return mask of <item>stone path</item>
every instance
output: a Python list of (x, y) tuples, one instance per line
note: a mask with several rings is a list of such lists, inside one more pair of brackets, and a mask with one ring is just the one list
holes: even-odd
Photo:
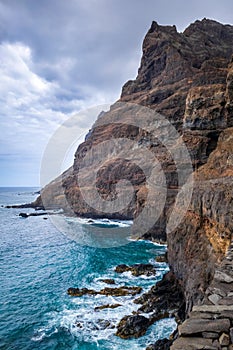
[(233, 243), (232, 241), (226, 256), (219, 267), (217, 268), (212, 282), (206, 292), (204, 301), (199, 305), (193, 307), (188, 319), (183, 322), (178, 328), (179, 336), (170, 348), (172, 350), (222, 350), (233, 350)]

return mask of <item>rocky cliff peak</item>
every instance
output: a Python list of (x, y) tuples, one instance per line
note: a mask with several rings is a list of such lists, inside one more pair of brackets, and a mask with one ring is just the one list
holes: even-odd
[(225, 85), (228, 72), (228, 67), (233, 51), (233, 27), (229, 25), (225, 25), (209, 19), (203, 19), (192, 24), (182, 33), (178, 33), (175, 26), (162, 26), (155, 22), (153, 22), (143, 42), (143, 53), (139, 70), (136, 79), (128, 81), (123, 87), (121, 96), (121, 100), (133, 102), (148, 106), (163, 114), (179, 127), (182, 126), (186, 100), (188, 94), (193, 88), (206, 86), (210, 86), (214, 87), (220, 91), (225, 91)]

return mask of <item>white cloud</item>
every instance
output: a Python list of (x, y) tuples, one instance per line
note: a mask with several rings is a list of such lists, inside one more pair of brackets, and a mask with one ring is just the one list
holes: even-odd
[[(197, 0), (191, 3), (184, 0), (173, 2), (169, 0), (149, 0), (145, 2), (140, 0), (71, 0), (67, 1), (61, 0), (0, 0), (0, 92), (1, 154), (13, 154), (14, 158), (4, 156), (5, 175), (0, 180), (0, 185), (6, 184), (3, 179), (14, 179), (13, 168), (15, 172), (16, 185), (20, 176), (26, 186), (29, 175), (22, 169), (31, 169), (34, 174), (39, 173), (39, 160), (47, 142), (57, 127), (71, 115), (80, 110), (92, 106), (115, 101), (119, 96), (122, 86), (127, 80), (135, 78), (141, 55), (141, 43), (153, 19), (162, 24), (175, 24), (179, 30), (183, 30), (190, 22), (205, 17), (213, 18), (224, 23), (232, 23), (233, 0), (226, 0), (222, 3), (216, 0)], [(87, 116), (84, 123), (88, 124)]]
[[(42, 156), (47, 143), (54, 132), (65, 120), (80, 110), (92, 105), (105, 103), (105, 99), (100, 93), (86, 87), (79, 88), (82, 96), (80, 99), (69, 97), (69, 91), (65, 91), (56, 81), (51, 82), (40, 76), (34, 71), (35, 65), (32, 52), (30, 48), (22, 43), (18, 42), (13, 43), (7, 42), (3, 42), (0, 46), (0, 121), (2, 133), (1, 134), (1, 151), (0, 156), (6, 153), (14, 155), (14, 157), (8, 157), (8, 164), (10, 170), (13, 162), (16, 169), (18, 164), (18, 171), (22, 173), (22, 164), (26, 163), (31, 164), (32, 172), (39, 174), (39, 160)], [(70, 69), (71, 64), (68, 60), (63, 68), (63, 73)], [(94, 120), (86, 120), (84, 124), (89, 125)], [(83, 133), (83, 126), (80, 126), (80, 133)], [(7, 161), (4, 155), (4, 163), (7, 167)]]

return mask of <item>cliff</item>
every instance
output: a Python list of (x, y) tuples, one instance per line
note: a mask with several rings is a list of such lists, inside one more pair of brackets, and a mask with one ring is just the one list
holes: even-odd
[[(233, 26), (221, 24), (213, 20), (203, 19), (192, 24), (182, 33), (178, 33), (175, 26), (160, 26), (154, 21), (143, 42), (143, 55), (136, 79), (125, 84), (119, 101), (97, 119), (86, 139), (76, 150), (73, 168), (58, 181), (62, 192), (55, 190), (56, 182), (46, 187), (41, 193), (45, 207), (61, 206), (79, 216), (130, 219), (137, 219), (146, 207), (152, 207), (150, 228), (141, 232), (142, 237), (157, 240), (167, 240), (169, 265), (182, 286), (186, 299), (186, 313), (190, 311), (193, 305), (204, 300), (206, 290), (213, 278), (216, 268), (224, 258), (232, 238), (233, 206), (233, 62)], [(178, 153), (181, 141), (187, 148), (194, 171), (194, 184), (191, 202), (187, 207), (184, 219), (166, 237), (166, 227), (181, 185), (177, 176), (177, 162), (172, 155)], [(158, 189), (151, 197), (148, 190), (148, 177), (156, 167), (161, 169), (156, 174), (164, 174), (166, 193), (162, 209), (153, 221), (153, 214), (164, 193)], [(176, 142), (168, 147), (162, 142), (169, 137), (159, 116), (161, 114), (177, 131)], [(118, 197), (117, 182), (123, 179), (132, 183), (132, 199), (125, 204), (125, 195), (129, 188), (122, 183), (123, 195)], [(118, 211), (110, 210), (106, 204), (118, 198)], [(95, 197), (92, 183), (95, 174), (95, 184), (103, 201)], [(182, 159), (179, 166), (184, 168), (188, 167), (187, 161)], [(114, 140), (118, 140), (116, 149), (108, 142)], [(153, 154), (152, 158), (145, 156), (145, 148)], [(43, 205), (40, 196), (35, 205)], [(80, 186), (80, 182), (85, 189), (85, 196)], [(132, 151), (137, 153), (138, 162)]]

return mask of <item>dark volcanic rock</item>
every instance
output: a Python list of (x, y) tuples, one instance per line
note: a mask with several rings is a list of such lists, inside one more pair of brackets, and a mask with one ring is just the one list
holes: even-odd
[(164, 338), (159, 340), (154, 344), (149, 345), (146, 349), (147, 350), (169, 350), (172, 343), (172, 340), (171, 340)]
[(83, 289), (76, 288), (72, 288), (72, 287), (67, 290), (67, 294), (78, 297), (85, 295), (97, 295), (97, 294), (109, 296), (118, 296), (135, 295), (141, 293), (142, 289), (141, 287), (133, 286), (131, 287), (127, 286), (123, 286), (121, 287), (111, 288), (107, 287), (99, 291), (91, 290), (93, 289), (81, 288)]
[(130, 267), (128, 265), (124, 264), (122, 264), (118, 265), (115, 269), (115, 272), (120, 273), (122, 273), (130, 270)]
[[(182, 124), (184, 115), (190, 116), (191, 110), (187, 110), (186, 98), (196, 91), (195, 96), (200, 96), (192, 102), (196, 101), (193, 106), (192, 112), (196, 111), (196, 118), (187, 117), (185, 122), (197, 129), (206, 127), (210, 129), (217, 126), (206, 123), (206, 117), (209, 121), (214, 120), (222, 126), (222, 122), (220, 116), (222, 111), (221, 100), (222, 102), (227, 76), (227, 69), (232, 53), (233, 27), (223, 25), (214, 21), (203, 19), (192, 24), (182, 33), (178, 33), (175, 26), (160, 26), (154, 21), (144, 40), (143, 45), (143, 56), (136, 80), (127, 82), (123, 88), (121, 100), (139, 103), (156, 109), (161, 112), (178, 125)], [(202, 99), (202, 93), (206, 91), (207, 95), (209, 88), (213, 92), (218, 90), (218, 93), (211, 95), (209, 90), (211, 99), (207, 100), (204, 95)], [(210, 115), (207, 107), (204, 115), (198, 113), (201, 107), (204, 112), (205, 106), (213, 108), (214, 114)]]
[(21, 213), (18, 215), (24, 218), (27, 218), (29, 215), (26, 213)]
[(92, 295), (97, 295), (98, 293), (97, 291), (88, 289), (86, 288), (78, 289), (80, 288), (76, 288), (70, 287), (72, 288), (68, 288), (67, 293), (68, 295), (75, 296), (79, 297), (87, 294)]
[(100, 291), (99, 294), (108, 295), (117, 296), (134, 295), (141, 293), (142, 289), (142, 287), (132, 286), (133, 287), (123, 286), (125, 287), (109, 288), (107, 287)]
[[(15, 205), (8, 205), (4, 207), (6, 208), (20, 209), (23, 208), (34, 208), (36, 210), (44, 210), (44, 207), (41, 200), (39, 199), (38, 204), (37, 201), (31, 203)], [(39, 198), (41, 197), (37, 197)]]
[(133, 274), (132, 275), (137, 277), (142, 275), (149, 276), (155, 275), (156, 272), (155, 267), (151, 264), (135, 264), (130, 266), (123, 264), (116, 266), (115, 271), (118, 273), (122, 273), (128, 271), (129, 271)]
[(115, 281), (112, 279), (102, 279), (100, 281), (105, 283), (108, 284), (112, 284), (110, 285), (115, 284)]
[(143, 316), (139, 315), (135, 315), (131, 316), (125, 316), (120, 322), (117, 326), (117, 330), (116, 335), (124, 339), (133, 338), (131, 337), (137, 338), (145, 334), (150, 324), (150, 323), (149, 319)]
[(163, 262), (168, 263), (167, 251), (165, 254), (161, 255), (160, 255), (155, 258), (156, 262)]
[[(185, 306), (183, 293), (178, 281), (174, 275), (170, 272), (164, 276), (162, 280), (152, 287), (150, 291), (141, 295), (141, 296), (133, 301), (137, 304), (142, 304), (134, 315), (129, 315), (122, 318), (117, 327), (117, 335), (123, 338), (138, 337), (144, 335), (148, 327), (155, 322), (161, 319), (171, 317), (176, 317), (177, 322), (181, 322), (184, 318)], [(152, 313), (148, 318), (144, 316), (140, 315), (140, 313)]]
[(112, 329), (116, 327), (109, 321), (104, 319), (98, 319), (94, 322), (91, 321), (83, 323), (85, 322), (83, 322), (77, 321), (75, 325), (76, 325), (77, 328), (81, 328), (81, 329), (85, 327), (91, 330), (99, 330)]
[(149, 292), (145, 293), (134, 301), (137, 304), (142, 304), (138, 310), (138, 312), (148, 313), (153, 312), (152, 316), (150, 316), (151, 323), (160, 319), (168, 317), (175, 316), (178, 322), (184, 319), (184, 314), (185, 308), (184, 297), (181, 286), (175, 276), (170, 272), (165, 275), (161, 281), (151, 288)]
[(21, 212), (23, 213), (19, 213), (19, 216), (25, 218), (27, 218), (33, 216), (38, 216), (49, 215), (47, 214), (51, 215), (55, 215), (55, 213), (39, 212), (41, 213), (35, 212), (37, 213), (27, 213)]
[(123, 305), (119, 304), (105, 304), (107, 305), (103, 305), (95, 307), (94, 311), (95, 309), (95, 311), (102, 310), (107, 308), (114, 309)]

